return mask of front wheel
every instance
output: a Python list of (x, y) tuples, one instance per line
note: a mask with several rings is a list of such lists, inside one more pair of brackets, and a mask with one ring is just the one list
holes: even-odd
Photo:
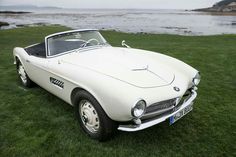
[(75, 95), (75, 99), (74, 103), (75, 107), (75, 113), (77, 118), (78, 118), (80, 125), (85, 133), (92, 138), (100, 141), (104, 141), (108, 139), (114, 134), (115, 130), (117, 130), (117, 126), (115, 122), (110, 119), (106, 114), (100, 105), (97, 101), (92, 95), (85, 91), (80, 91)]

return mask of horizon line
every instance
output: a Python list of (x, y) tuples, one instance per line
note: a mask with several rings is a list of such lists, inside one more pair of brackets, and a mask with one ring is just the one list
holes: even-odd
[(24, 5), (4, 5), (0, 6), (0, 8), (5, 7), (28, 7), (43, 8), (48, 8), (63, 9), (99, 9), (97, 10), (101, 9), (100, 10), (112, 9), (116, 10), (114, 9), (120, 10), (125, 9), (136, 10), (134, 9), (147, 10), (189, 10), (200, 9), (198, 8), (131, 8), (133, 7), (129, 8), (118, 8), (114, 7), (106, 8), (100, 8), (90, 7), (92, 8), (80, 7), (76, 8), (66, 7), (50, 6), (46, 6), (30, 5), (26, 5), (22, 4)]

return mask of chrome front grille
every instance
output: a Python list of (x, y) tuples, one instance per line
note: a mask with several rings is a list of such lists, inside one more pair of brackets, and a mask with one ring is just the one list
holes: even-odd
[(143, 120), (151, 118), (157, 116), (165, 114), (168, 114), (175, 111), (176, 110), (186, 101), (187, 101), (190, 96), (191, 96), (191, 92), (187, 91), (186, 92), (182, 97), (176, 98), (171, 99), (160, 102), (155, 103), (151, 105), (146, 108), (146, 111), (144, 115), (141, 119)]
[(160, 115), (167, 112), (171, 110), (176, 106), (177, 98), (173, 98), (175, 99), (172, 99), (156, 103), (155, 103), (151, 105), (146, 108), (146, 111), (144, 115), (141, 119), (144, 119), (142, 120), (157, 116), (158, 115)]
[(156, 103), (155, 103), (146, 108), (146, 114), (156, 111), (160, 110), (164, 110), (175, 106), (176, 104), (176, 99), (172, 99), (164, 101)]

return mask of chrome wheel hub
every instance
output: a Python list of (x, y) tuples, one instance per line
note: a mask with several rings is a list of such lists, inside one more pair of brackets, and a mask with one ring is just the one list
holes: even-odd
[(26, 83), (27, 81), (27, 79), (25, 71), (22, 65), (20, 64), (18, 68), (18, 73), (23, 83)]
[(87, 100), (81, 100), (79, 105), (80, 107), (80, 117), (84, 125), (90, 132), (95, 133), (99, 130), (100, 124), (99, 118), (96, 110), (91, 103)]

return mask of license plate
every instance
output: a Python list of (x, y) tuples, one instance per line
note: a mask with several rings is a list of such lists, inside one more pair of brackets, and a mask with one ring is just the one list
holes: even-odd
[(174, 123), (188, 113), (193, 109), (193, 104), (191, 104), (185, 107), (185, 108), (178, 112), (174, 115), (170, 117), (170, 125)]

